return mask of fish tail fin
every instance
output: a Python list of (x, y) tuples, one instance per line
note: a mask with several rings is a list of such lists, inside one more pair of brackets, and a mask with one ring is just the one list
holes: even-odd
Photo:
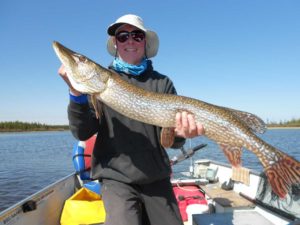
[(295, 184), (299, 184), (300, 182), (300, 162), (288, 155), (276, 149), (275, 149), (279, 154), (278, 160), (273, 163), (268, 163), (268, 166), (265, 167), (265, 173), (272, 188), (273, 192), (277, 194), (280, 198), (284, 198), (288, 192), (290, 187)]

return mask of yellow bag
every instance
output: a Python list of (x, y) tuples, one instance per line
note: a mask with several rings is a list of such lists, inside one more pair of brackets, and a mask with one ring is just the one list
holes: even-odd
[(69, 225), (88, 224), (103, 223), (105, 220), (105, 211), (103, 203), (100, 196), (86, 188), (82, 188), (78, 191), (68, 199), (65, 202), (61, 218), (61, 225)]

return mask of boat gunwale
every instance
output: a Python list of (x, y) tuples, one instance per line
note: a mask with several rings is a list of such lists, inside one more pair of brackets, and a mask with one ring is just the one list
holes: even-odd
[(61, 183), (66, 182), (73, 177), (73, 179), (77, 180), (76, 175), (76, 173), (74, 172), (50, 184), (38, 191), (14, 204), (1, 212), (0, 213), (0, 223), (9, 218), (22, 212), (23, 214), (23, 208), (22, 208), (25, 203), (32, 200), (36, 202), (41, 200), (45, 197), (52, 193), (54, 187)]

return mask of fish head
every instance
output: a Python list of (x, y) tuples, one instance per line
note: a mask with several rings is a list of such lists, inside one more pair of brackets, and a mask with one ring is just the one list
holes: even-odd
[(90, 59), (83, 55), (73, 51), (64, 46), (58, 42), (53, 41), (53, 47), (56, 54), (64, 66), (68, 77), (72, 85), (77, 91), (88, 94), (94, 94), (101, 93), (106, 87), (106, 83), (109, 77), (108, 70), (102, 67)]

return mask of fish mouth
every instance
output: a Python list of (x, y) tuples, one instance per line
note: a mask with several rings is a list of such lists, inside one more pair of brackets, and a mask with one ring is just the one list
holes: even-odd
[[(69, 71), (68, 76), (70, 76), (77, 82), (84, 82), (93, 78), (94, 74), (92, 72), (89, 77), (87, 74), (89, 73), (80, 74), (82, 75), (80, 76), (76, 76), (77, 73), (74, 71), (78, 70), (77, 71), (84, 67), (87, 62), (92, 60), (90, 60), (86, 57), (85, 56), (75, 52), (56, 41), (53, 42), (53, 47), (55, 51), (55, 52), (63, 65), (67, 68), (69, 68), (68, 71)], [(72, 73), (69, 72), (72, 71)]]
[(58, 42), (56, 41), (53, 42), (53, 47), (56, 54), (60, 60), (62, 64), (63, 64), (67, 67), (72, 65), (70, 64), (75, 64), (76, 62), (74, 56), (76, 53), (69, 49), (64, 46)]

